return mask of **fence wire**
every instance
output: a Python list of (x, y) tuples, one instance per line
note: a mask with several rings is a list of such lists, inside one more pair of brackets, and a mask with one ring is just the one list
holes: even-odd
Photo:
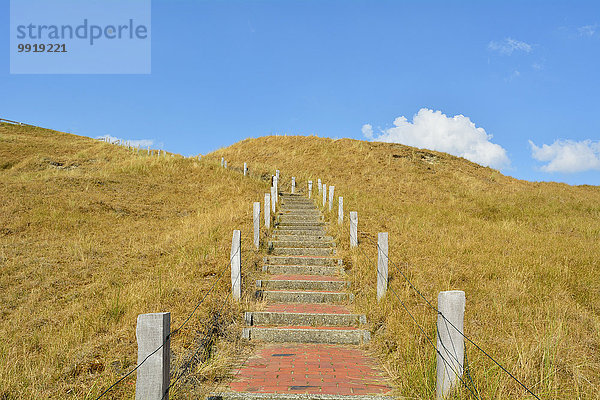
[[(148, 355), (132, 369), (116, 381), (96, 398), (96, 400), (100, 399), (109, 392), (116, 386), (136, 371), (153, 355), (165, 346), (172, 336), (179, 332), (191, 319), (201, 305), (215, 288), (217, 284), (222, 278), (226, 269), (230, 266), (232, 260), (238, 253), (241, 247), (239, 246), (235, 253), (231, 257), (228, 264), (225, 265), (221, 270), (217, 279), (213, 283), (209, 289), (196, 305), (192, 311), (183, 322), (175, 329), (168, 334), (162, 344)], [(171, 386), (171, 384), (164, 394), (166, 395)]]
[(428, 307), (444, 320), (446, 327), (450, 326), (455, 330), (466, 340), (504, 371), (509, 376), (531, 395), (537, 399), (541, 400), (537, 395), (510, 372), (501, 364), (463, 332), (459, 329), (440, 312), (424, 295), (412, 282), (394, 261), (386, 254), (382, 251), (378, 243), (372, 239), (367, 235), (362, 236), (374, 244), (375, 244), (376, 248), (384, 254), (389, 262), (394, 266), (396, 270), (416, 293), (424, 300)]

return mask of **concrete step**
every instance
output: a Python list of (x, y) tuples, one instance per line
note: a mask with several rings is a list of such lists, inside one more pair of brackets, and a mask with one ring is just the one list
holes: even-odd
[(288, 248), (278, 247), (270, 250), (270, 254), (275, 255), (288, 255), (311, 256), (331, 256), (335, 254), (335, 248), (331, 247), (327, 248), (314, 248), (308, 247), (292, 248)]
[(289, 197), (284, 195), (280, 195), (280, 199), (283, 201), (294, 202), (306, 202), (311, 203), (313, 202), (309, 199), (303, 196), (297, 197)]
[(277, 222), (282, 223), (319, 223), (325, 221), (321, 215), (293, 215), (287, 214), (289, 215), (279, 215), (277, 218)]
[(313, 265), (317, 266), (322, 265), (335, 265), (340, 263), (339, 259), (334, 258), (330, 257), (316, 256), (284, 256), (270, 255), (263, 258), (263, 262), (266, 264), (275, 265)]
[(321, 266), (299, 265), (262, 265), (263, 272), (280, 275), (294, 274), (301, 275), (314, 275), (335, 276), (343, 273), (343, 268), (336, 266)]
[(320, 216), (323, 214), (315, 208), (316, 209), (280, 209), (278, 214), (281, 215), (316, 215)]
[(320, 213), (298, 213), (294, 212), (292, 213), (281, 213), (277, 215), (278, 219), (281, 220), (289, 219), (290, 220), (299, 220), (306, 219), (323, 220), (323, 215)]
[(285, 290), (257, 290), (257, 297), (269, 302), (284, 303), (318, 303), (341, 304), (346, 304), (350, 302), (354, 299), (354, 295), (350, 293), (340, 292), (321, 291)]
[(301, 223), (296, 222), (294, 223), (276, 223), (274, 227), (275, 229), (286, 230), (315, 230), (324, 232), (326, 227), (324, 222), (318, 223)]
[(282, 241), (292, 241), (296, 242), (301, 241), (319, 241), (325, 243), (333, 243), (333, 237), (328, 236), (324, 233), (313, 232), (303, 233), (296, 233), (285, 231), (274, 231), (272, 238), (273, 242)]
[(303, 196), (295, 197), (291, 197), (283, 195), (280, 195), (280, 199), (283, 201), (294, 202), (306, 202), (311, 203), (313, 202), (309, 199)]
[(308, 236), (325, 236), (331, 238), (331, 236), (326, 236), (327, 234), (324, 229), (287, 229), (283, 228), (281, 229), (276, 229), (273, 233), (273, 235), (285, 235)]
[(361, 329), (351, 328), (329, 327), (272, 327), (254, 326), (243, 329), (242, 336), (247, 339), (268, 342), (316, 343), (337, 344), (353, 344), (357, 345), (365, 343), (370, 340), (370, 332)]
[(322, 220), (316, 221), (309, 221), (295, 220), (293, 221), (279, 221), (275, 223), (275, 227), (291, 227), (307, 229), (323, 229), (326, 223)]
[(317, 211), (317, 206), (313, 203), (312, 202), (308, 203), (299, 203), (281, 202), (280, 205), (279, 210), (292, 210), (307, 211), (305, 210)]
[(273, 240), (268, 242), (268, 249), (291, 248), (336, 248), (336, 242), (316, 239), (314, 240)]
[(221, 393), (211, 393), (207, 396), (207, 400), (391, 400), (395, 398), (390, 395), (383, 394), (365, 395), (337, 395), (321, 394), (299, 393), (260, 393), (238, 392), (225, 392)]
[(349, 286), (349, 282), (338, 280), (313, 280), (283, 279), (271, 279), (269, 280), (257, 280), (256, 285), (257, 289), (270, 290), (302, 290), (325, 291), (340, 291)]
[(335, 314), (313, 313), (298, 313), (261, 311), (259, 312), (245, 312), (245, 322), (249, 326), (256, 325), (260, 326), (271, 325), (296, 326), (342, 326), (357, 327), (362, 324), (366, 324), (366, 316), (354, 314)]
[(312, 231), (325, 233), (325, 226), (322, 224), (309, 224), (305, 225), (295, 224), (291, 224), (275, 224), (274, 228), (277, 230), (286, 231)]

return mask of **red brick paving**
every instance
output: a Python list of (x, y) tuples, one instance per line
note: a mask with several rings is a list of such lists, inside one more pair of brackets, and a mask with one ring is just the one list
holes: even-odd
[(305, 329), (326, 330), (356, 330), (359, 328), (347, 326), (306, 326), (298, 325), (288, 326), (276, 325), (277, 329)]
[(265, 311), (274, 312), (306, 313), (315, 313), (338, 314), (351, 314), (350, 310), (346, 306), (320, 303), (310, 304), (312, 303), (272, 303), (267, 306)]
[(254, 356), (247, 360), (244, 366), (238, 370), (234, 381), (230, 383), (230, 388), (237, 392), (268, 393), (307, 393), (356, 395), (361, 394), (381, 394), (389, 392), (391, 388), (385, 383), (385, 377), (381, 370), (376, 367), (377, 362), (362, 350), (354, 346), (317, 344), (265, 344), (258, 348)]
[(268, 280), (289, 280), (312, 281), (343, 281), (343, 279), (339, 277), (335, 276), (313, 275), (297, 275), (287, 274), (285, 275), (270, 275)]
[(270, 255), (269, 257), (274, 259), (287, 258), (297, 258), (310, 259), (331, 260), (335, 260), (335, 257), (331, 256), (325, 256), (305, 255)]
[(269, 292), (295, 292), (316, 293), (340, 293), (339, 290), (332, 291), (320, 290), (312, 290), (292, 289), (268, 289)]

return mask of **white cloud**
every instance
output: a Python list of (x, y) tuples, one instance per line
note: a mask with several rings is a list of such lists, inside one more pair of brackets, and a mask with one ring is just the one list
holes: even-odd
[(555, 172), (570, 173), (581, 172), (591, 170), (600, 170), (600, 142), (587, 139), (582, 141), (562, 140), (557, 140), (551, 145), (544, 144), (540, 147), (537, 146), (529, 139), (533, 158), (538, 161), (547, 163), (540, 168), (546, 172)]
[(362, 132), (364, 136), (368, 139), (373, 139), (373, 129), (371, 125), (369, 124), (364, 124), (361, 129)]
[(516, 70), (514, 70), (506, 79), (505, 77), (505, 81), (510, 82), (520, 77), (521, 75), (520, 71)]
[(98, 139), (108, 138), (110, 142), (115, 142), (121, 140), (124, 142), (128, 142), (132, 147), (136, 147), (138, 146), (142, 148), (146, 147), (151, 146), (155, 143), (153, 139), (140, 139), (134, 140), (118, 138), (110, 135), (102, 135), (104, 136), (99, 136), (95, 138)]
[(578, 31), (581, 36), (586, 36), (590, 37), (594, 35), (596, 31), (597, 27), (597, 25), (586, 25), (578, 28)]
[(500, 54), (507, 55), (511, 55), (515, 51), (522, 51), (528, 53), (532, 51), (532, 46), (526, 42), (515, 40), (511, 38), (507, 38), (502, 41), (498, 42), (494, 41), (489, 42), (488, 49), (499, 52)]
[[(396, 118), (393, 128), (382, 130), (378, 137), (373, 137), (372, 130), (370, 137), (365, 134), (366, 138), (380, 141), (397, 143), (444, 152), (461, 157), (480, 164), (497, 168), (502, 168), (510, 165), (510, 161), (504, 148), (497, 144), (491, 142), (492, 135), (487, 134), (483, 128), (477, 127), (469, 118), (462, 115), (457, 115), (453, 117), (448, 117), (440, 111), (423, 108), (413, 117), (413, 121), (409, 122), (404, 116)], [(365, 126), (363, 126), (363, 135), (365, 132)]]

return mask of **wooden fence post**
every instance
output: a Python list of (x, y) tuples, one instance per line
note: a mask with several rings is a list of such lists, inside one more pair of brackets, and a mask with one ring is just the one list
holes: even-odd
[(350, 214), (350, 247), (356, 247), (358, 244), (357, 228), (358, 220), (358, 213), (355, 211), (351, 211)]
[(231, 251), (231, 272), (232, 294), (233, 299), (239, 301), (241, 297), (241, 234), (240, 230), (234, 230), (233, 233)]
[(313, 183), (311, 179), (309, 182), (308, 180), (308, 197), (310, 200), (312, 193), (312, 187)]
[(438, 294), (437, 342), (437, 360), (436, 399), (441, 400), (447, 397), (458, 383), (463, 374), (464, 350), (464, 337), (462, 334), (464, 330), (465, 291), (453, 290), (451, 291), (443, 291)]
[[(136, 400), (160, 400), (169, 398), (168, 390), (170, 382), (170, 312), (157, 313), (141, 314), (137, 316), (136, 336), (138, 347), (138, 355), (137, 360), (138, 366), (143, 360), (147, 360), (137, 368), (137, 373), (135, 396)], [(153, 354), (152, 354), (156, 349), (160, 349)]]
[(273, 215), (275, 215), (276, 199), (276, 188), (275, 186), (271, 186), (271, 208)]
[(270, 230), (270, 211), (271, 207), (270, 202), (270, 193), (265, 193), (264, 200), (264, 219), (265, 227)]
[(339, 196), (341, 197), (338, 197), (338, 223), (339, 225), (343, 224), (344, 213), (343, 208), (343, 197)]
[(378, 249), (377, 280), (377, 301), (381, 300), (384, 296), (387, 290), (388, 284), (388, 232), (379, 232), (378, 235), (378, 241), (377, 245)]
[(323, 207), (325, 207), (327, 202), (327, 185), (323, 183), (322, 186), (322, 203)]
[(244, 162), (243, 170), (244, 176), (247, 176), (247, 170), (248, 172), (247, 164), (248, 163)]
[(335, 186), (329, 186), (329, 199), (328, 197), (329, 205), (329, 211), (332, 211), (334, 196), (334, 192)]

